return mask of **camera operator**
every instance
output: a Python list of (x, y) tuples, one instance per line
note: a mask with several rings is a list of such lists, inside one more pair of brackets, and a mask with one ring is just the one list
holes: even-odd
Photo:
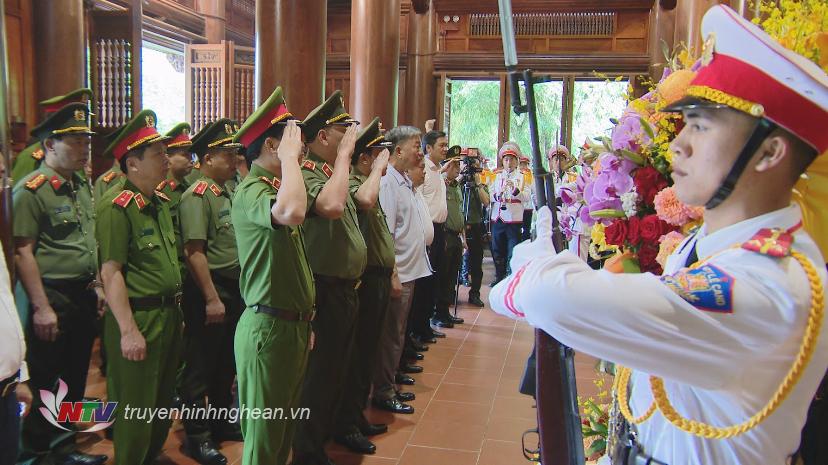
[(523, 204), (529, 197), (529, 188), (525, 186), (523, 174), (517, 169), (519, 153), (514, 143), (507, 142), (500, 150), (502, 169), (498, 172), (492, 185), (491, 193), (492, 207), (490, 215), (492, 239), (491, 248), (495, 266), (496, 276), (493, 285), (505, 278), (509, 274), (508, 265), (512, 254), (512, 250), (521, 240), (521, 228), (523, 220)]
[(482, 266), (484, 251), (485, 234), (484, 219), (486, 218), (485, 209), (490, 204), (490, 197), (488, 187), (483, 181), (483, 168), (481, 168), (481, 158), (477, 149), (472, 148), (461, 151), (460, 172), (460, 186), (462, 194), (462, 203), (465, 207), (464, 215), (465, 221), (465, 246), (466, 250), (463, 256), (462, 275), (469, 278), (467, 284), (470, 288), (468, 302), (472, 305), (483, 308), (484, 304), (480, 297), (480, 289), (483, 275)]

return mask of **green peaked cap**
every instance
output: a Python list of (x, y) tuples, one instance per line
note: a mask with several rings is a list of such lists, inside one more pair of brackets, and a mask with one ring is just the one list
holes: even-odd
[(243, 144), (233, 142), (239, 128), (238, 122), (232, 120), (227, 118), (222, 118), (207, 125), (192, 138), (192, 151), (201, 157), (213, 148), (241, 148)]
[(192, 129), (190, 123), (182, 122), (177, 124), (165, 134), (171, 139), (166, 142), (168, 149), (176, 149), (176, 150), (190, 147), (192, 144), (190, 137), (190, 133)]
[(40, 102), (39, 103), (47, 114), (58, 110), (65, 105), (72, 103), (83, 103), (85, 99), (91, 99), (93, 94), (90, 88), (80, 88), (63, 95), (55, 96)]
[(345, 109), (344, 98), (341, 91), (336, 90), (320, 105), (311, 111), (304, 120), (303, 128), (303, 132), (307, 140), (310, 141), (314, 139), (320, 130), (329, 125), (350, 125), (359, 122), (351, 117), (351, 116)]
[(85, 103), (71, 103), (50, 114), (37, 126), (31, 131), (31, 135), (42, 141), (50, 137), (55, 136), (79, 134), (86, 135), (91, 135), (95, 134), (90, 127), (90, 114), (88, 107)]
[(356, 139), (354, 152), (352, 158), (352, 164), (356, 162), (361, 154), (366, 152), (368, 149), (376, 147), (390, 147), (394, 144), (389, 141), (385, 140), (381, 123), (379, 117), (375, 117), (370, 123), (360, 130)]
[(150, 145), (156, 142), (164, 142), (170, 139), (170, 137), (158, 133), (156, 126), (157, 122), (157, 115), (151, 110), (147, 109), (138, 113), (122, 127), (118, 129), (111, 135), (112, 141), (104, 152), (105, 156), (111, 154), (118, 160), (124, 157), (127, 152)]
[(246, 119), (244, 123), (235, 135), (233, 141), (241, 144), (246, 147), (251, 145), (271, 128), (275, 125), (280, 124), (284, 125), (290, 120), (295, 118), (287, 109), (282, 87), (277, 86), (269, 97)]

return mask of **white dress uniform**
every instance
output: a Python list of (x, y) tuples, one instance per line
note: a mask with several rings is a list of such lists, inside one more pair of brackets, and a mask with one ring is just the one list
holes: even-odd
[[(795, 229), (793, 249), (803, 253), (817, 270), (823, 286), (826, 281), (825, 262), (814, 242), (801, 228), (801, 213), (795, 205), (729, 226), (706, 236), (704, 229), (684, 242), (668, 260), (664, 274), (614, 274), (590, 269), (584, 262), (568, 251), (556, 254), (550, 242), (523, 243), (514, 249), (512, 267), (517, 271), (491, 291), (491, 307), (500, 314), (527, 321), (575, 349), (633, 369), (630, 406), (634, 415), (642, 415), (653, 401), (648, 376), (662, 377), (671, 403), (684, 417), (721, 427), (742, 423), (765, 406), (790, 368), (801, 344), (811, 302), (809, 283), (802, 267), (792, 257), (778, 258), (732, 246), (746, 242), (763, 228)], [(776, 412), (752, 430), (728, 439), (705, 439), (683, 432), (669, 423), (659, 411), (636, 428), (645, 453), (669, 465), (698, 464), (782, 465), (797, 448), (808, 406), (828, 366), (828, 325), (822, 326), (818, 346), (800, 381)], [(698, 256), (705, 264), (695, 269), (683, 268), (694, 244)]]
[[(490, 218), (493, 223), (499, 220), (505, 223), (522, 223), (523, 217), (524, 202), (530, 201), (529, 191), (532, 186), (524, 186), (524, 176), (522, 172), (516, 169), (509, 172), (502, 170), (497, 173), (493, 182), (490, 194), (492, 204)], [(512, 189), (508, 189), (509, 183), (511, 183)], [(506, 205), (506, 209), (501, 208)]]

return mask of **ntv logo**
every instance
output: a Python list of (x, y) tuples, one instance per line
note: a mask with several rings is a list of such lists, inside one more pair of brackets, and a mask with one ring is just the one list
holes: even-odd
[(113, 416), (118, 402), (62, 402), (68, 391), (66, 383), (59, 378), (59, 387), (56, 394), (46, 390), (40, 390), (40, 398), (45, 407), (40, 407), (39, 410), (46, 420), (54, 426), (63, 430), (72, 431), (59, 424), (66, 422), (74, 423), (87, 422), (97, 423), (86, 430), (80, 430), (76, 432), (93, 432), (102, 430), (110, 426), (114, 421)]

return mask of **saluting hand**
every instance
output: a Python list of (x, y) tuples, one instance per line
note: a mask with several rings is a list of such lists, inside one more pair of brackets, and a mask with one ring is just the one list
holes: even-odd
[(385, 170), (388, 164), (390, 153), (388, 149), (384, 149), (377, 157), (372, 164), (372, 170), (377, 170), (381, 171), (381, 172)]
[(345, 134), (339, 144), (337, 154), (338, 158), (348, 159), (347, 164), (350, 164), (350, 159), (354, 151), (356, 139), (357, 139), (358, 127), (356, 124), (351, 124), (347, 129)]
[(137, 328), (136, 328), (121, 335), (121, 346), (122, 356), (129, 361), (143, 361), (146, 357), (146, 342), (144, 337)]
[(215, 298), (207, 301), (206, 304), (206, 319), (205, 323), (208, 324), (220, 323), (224, 321), (225, 313), (225, 306), (219, 298)]
[(35, 310), (33, 317), (33, 324), (35, 333), (39, 339), (49, 342), (53, 342), (56, 340), (58, 332), (58, 320), (56, 314), (50, 305), (46, 305)]
[(297, 163), (304, 150), (304, 145), (301, 138), (301, 131), (294, 120), (289, 120), (286, 126), (277, 151), (277, 156), (282, 163), (285, 164), (291, 162)]

